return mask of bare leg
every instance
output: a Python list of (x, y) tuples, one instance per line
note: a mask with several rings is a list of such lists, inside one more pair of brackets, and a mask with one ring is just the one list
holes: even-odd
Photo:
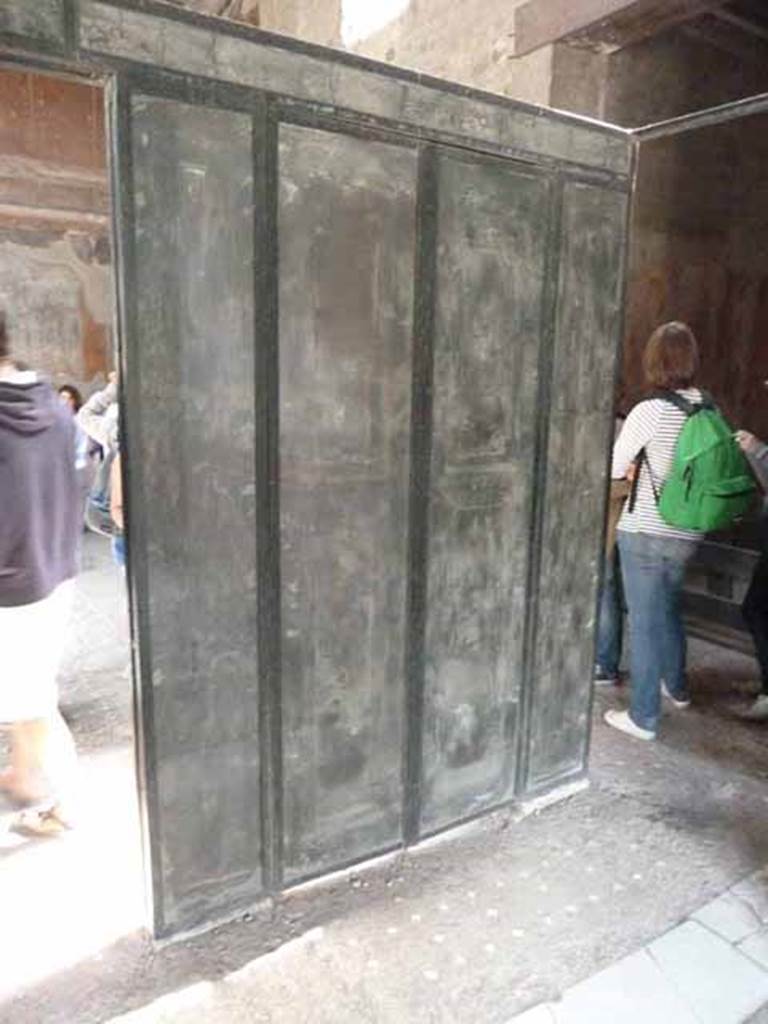
[(10, 728), (10, 767), (2, 774), (2, 787), (12, 798), (22, 801), (32, 801), (40, 799), (46, 795), (45, 781), (41, 778), (39, 758), (37, 752), (44, 744), (44, 736), (46, 729), (46, 720), (34, 720), (14, 723)]
[(14, 723), (11, 732), (11, 765), (6, 777), (9, 784), (3, 786), (16, 798), (38, 801), (50, 796), (57, 806), (70, 808), (74, 797), (76, 765), (76, 754), (74, 741), (70, 731), (58, 710), (48, 718)]

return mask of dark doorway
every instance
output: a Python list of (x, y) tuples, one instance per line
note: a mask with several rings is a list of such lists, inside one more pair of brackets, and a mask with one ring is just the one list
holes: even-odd
[[(624, 370), (625, 398), (629, 403), (643, 392), (641, 358), (643, 346), (653, 327), (666, 320), (683, 319), (691, 324), (699, 341), (702, 357), (701, 378), (735, 428), (747, 429), (763, 439), (768, 435), (768, 344), (768, 193), (765, 186), (765, 169), (768, 162), (768, 103), (757, 97), (641, 131), (628, 294)], [(688, 579), (686, 601), (691, 632), (752, 653), (752, 644), (739, 610), (757, 560), (758, 543), (756, 519), (749, 518), (723, 534), (708, 536), (700, 548)]]

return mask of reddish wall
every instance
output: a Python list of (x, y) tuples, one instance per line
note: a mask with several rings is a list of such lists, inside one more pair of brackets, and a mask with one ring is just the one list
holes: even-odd
[(105, 135), (102, 89), (88, 84), (35, 74), (0, 70), (0, 304), (8, 313), (16, 355), (52, 377), (57, 384), (68, 380), (87, 390), (99, 383), (112, 363), (111, 340), (112, 307)]

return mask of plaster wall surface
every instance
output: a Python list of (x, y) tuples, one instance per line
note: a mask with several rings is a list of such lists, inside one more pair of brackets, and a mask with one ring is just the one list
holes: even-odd
[(553, 46), (550, 93), (549, 102), (553, 107), (574, 113), (605, 120), (606, 112), (608, 69), (611, 56), (585, 47), (560, 43)]
[(520, 2), (503, 3), (474, 0), (459, 4), (446, 0), (413, 0), (404, 12), (374, 34), (356, 41), (351, 47), (361, 54), (507, 95), (519, 100), (540, 104), (549, 104), (553, 47), (546, 47), (522, 58), (513, 58), (513, 10)]
[(273, 28), (317, 43), (334, 46), (340, 45), (341, 37), (341, 4), (340, 0), (275, 0), (267, 0), (262, 6), (262, 27)]
[(342, 5), (341, 0), (168, 0), (170, 2), (204, 14), (218, 15), (268, 30), (283, 33), (324, 45), (339, 46), (341, 41), (341, 23)]

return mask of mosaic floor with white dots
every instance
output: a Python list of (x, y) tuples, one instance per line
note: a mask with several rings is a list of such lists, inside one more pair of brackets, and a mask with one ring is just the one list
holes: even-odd
[[(0, 1021), (42, 1024), (218, 1024), (504, 1024), (537, 1006), (529, 1024), (562, 1024), (551, 1008), (576, 1007), (589, 980), (609, 968), (609, 988), (640, 985), (675, 946), (678, 925), (717, 964), (722, 942), (739, 957), (762, 957), (762, 924), (747, 936), (723, 937), (698, 911), (768, 864), (768, 727), (741, 722), (755, 668), (750, 659), (697, 642), (691, 644), (692, 709), (666, 714), (657, 743), (637, 742), (601, 725), (604, 708), (625, 703), (622, 691), (598, 693), (589, 788), (520, 821), (512, 813), (483, 820), (450, 841), (446, 839), (255, 907), (246, 919), (184, 943), (156, 950), (138, 930), (141, 915), (125, 661), (116, 658), (121, 629), (103, 604), (80, 618), (79, 633), (103, 659), (85, 683), (75, 670), (64, 681), (65, 701), (84, 754), (84, 767), (97, 815), (89, 836), (0, 854), (0, 905), (3, 909)], [(92, 595), (116, 582), (109, 565), (93, 568)], [(68, 664), (83, 669), (75, 649)], [(633, 1024), (625, 1011), (611, 1019)], [(710, 1020), (698, 1006), (694, 1020)]]

